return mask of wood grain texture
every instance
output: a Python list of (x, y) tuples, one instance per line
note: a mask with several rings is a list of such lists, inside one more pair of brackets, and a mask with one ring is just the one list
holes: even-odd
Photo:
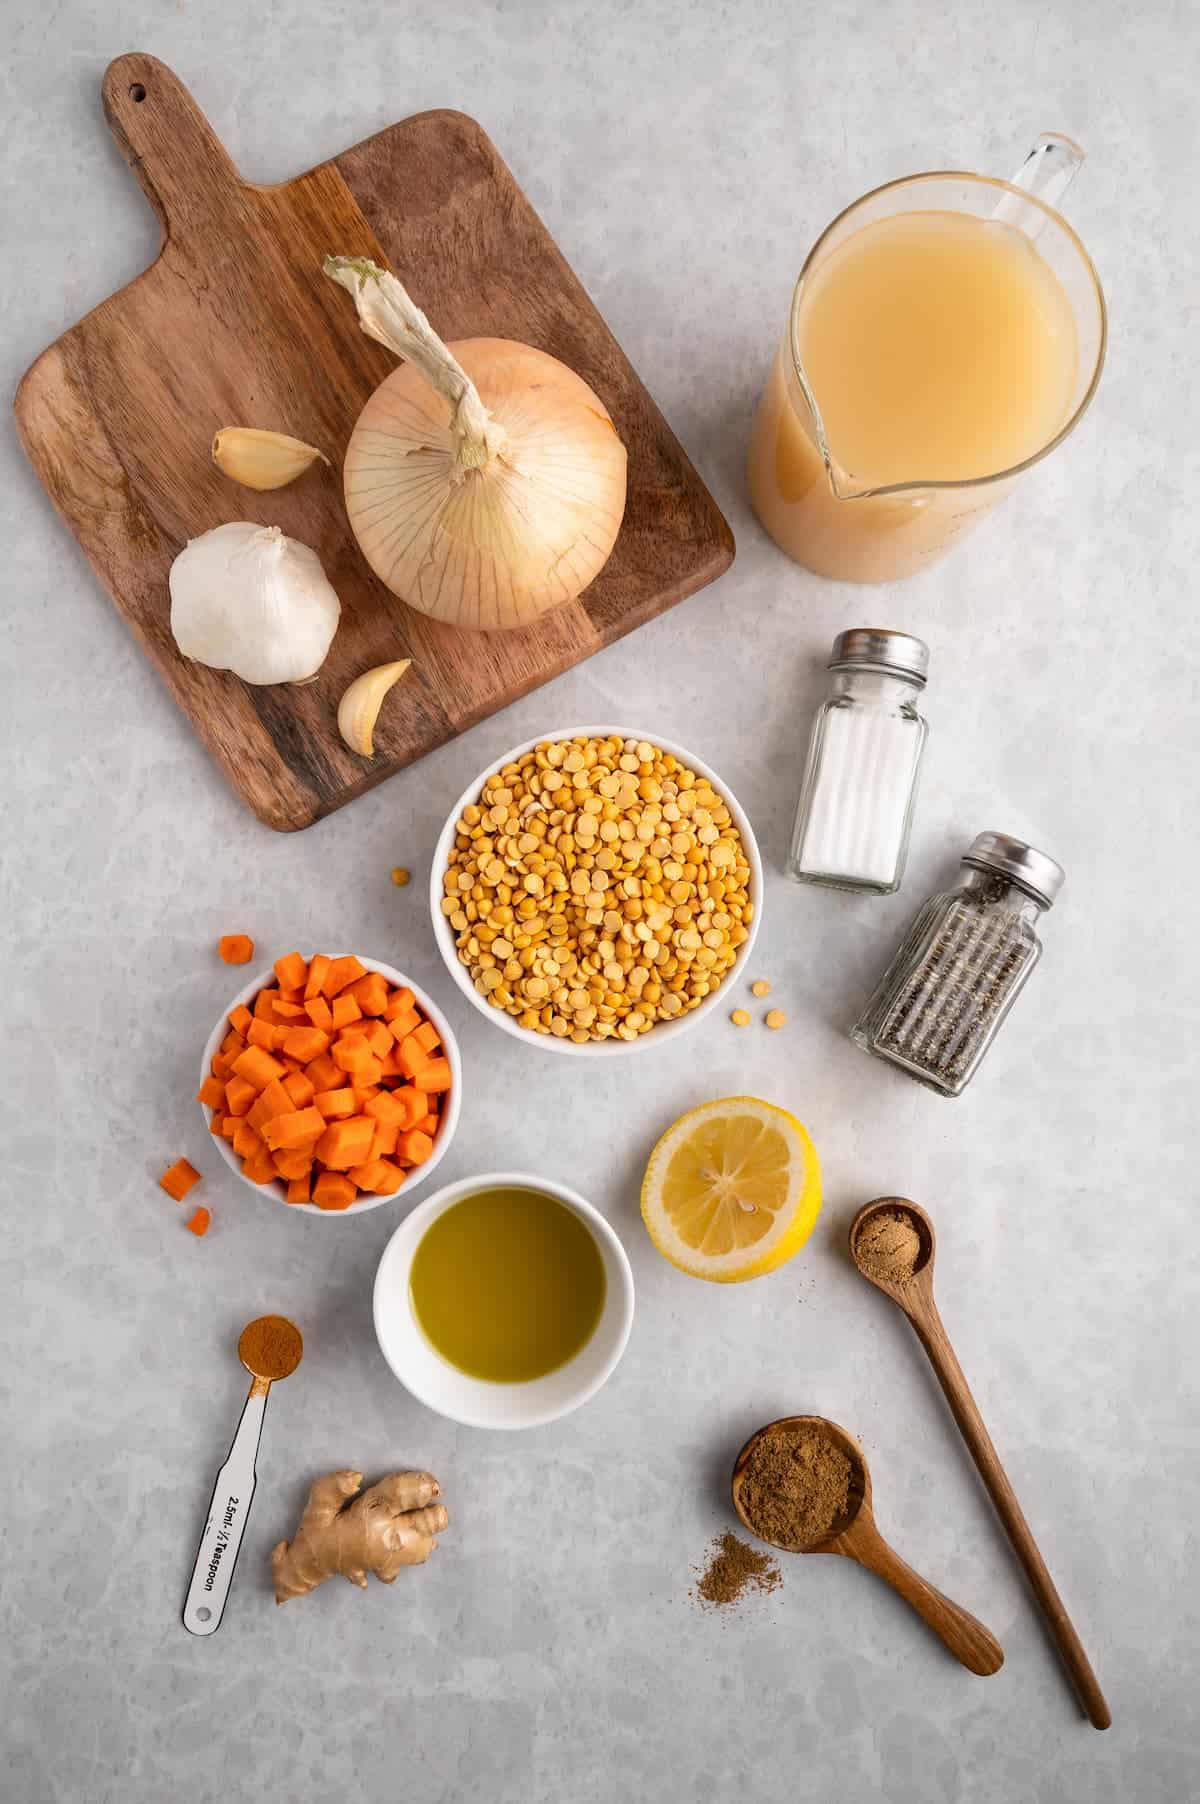
[(861, 1274), (893, 1300), (909, 1320), (927, 1354), (954, 1417), (1026, 1576), (1062, 1659), (1074, 1683), (1084, 1711), (1092, 1725), (1101, 1731), (1111, 1726), (1111, 1712), (1080, 1639), (1062, 1601), (986, 1427), (937, 1310), (933, 1288), (936, 1236), (929, 1214), (907, 1198), (877, 1198), (859, 1211), (850, 1227), (850, 1250), (856, 1264), (855, 1244), (862, 1225), (878, 1210), (907, 1214), (916, 1229), (922, 1246), (914, 1276), (902, 1285), (879, 1278), (860, 1265)]
[[(150, 55), (128, 54), (109, 66), (102, 89), (107, 122), (163, 225), (163, 243), (155, 265), (65, 333), (26, 373), (14, 402), (18, 430), (32, 465), (116, 604), (231, 782), (262, 821), (282, 831), (304, 827), (717, 578), (734, 558), (732, 533), (658, 409), (483, 130), (465, 115), (439, 110), (404, 121), (286, 184), (265, 188), (242, 181), (201, 111), (172, 72)], [(214, 432), (230, 423), (282, 430), (320, 446), (339, 466), (359, 410), (395, 361), (361, 333), (350, 299), (320, 273), (326, 252), (368, 255), (394, 268), (447, 339), (485, 333), (526, 341), (560, 358), (588, 381), (608, 407), (629, 454), (626, 520), (610, 561), (584, 596), (528, 629), (504, 634), (454, 631), (408, 609), (377, 580), (359, 553), (345, 518), (339, 474), (318, 465), (287, 489), (259, 495), (222, 477), (207, 455)], [(326, 664), (310, 686), (257, 688), (179, 657), (169, 631), (168, 568), (188, 538), (235, 518), (274, 524), (316, 549), (343, 604), (343, 620)], [(387, 701), (370, 761), (349, 752), (336, 733), (336, 704), (347, 683), (365, 668), (409, 655), (415, 667)]]

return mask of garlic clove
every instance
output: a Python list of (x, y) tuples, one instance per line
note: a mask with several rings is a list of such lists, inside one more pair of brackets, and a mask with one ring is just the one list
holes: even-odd
[(277, 432), (239, 427), (227, 427), (219, 431), (213, 439), (212, 460), (223, 473), (242, 485), (258, 491), (273, 490), (287, 485), (309, 468), (318, 457), (328, 466), (330, 460), (317, 448), (297, 439)]
[(339, 732), (349, 748), (364, 758), (374, 756), (373, 731), (385, 697), (394, 685), (410, 668), (412, 659), (405, 659), (375, 667), (363, 673), (348, 686), (339, 703), (337, 717)]

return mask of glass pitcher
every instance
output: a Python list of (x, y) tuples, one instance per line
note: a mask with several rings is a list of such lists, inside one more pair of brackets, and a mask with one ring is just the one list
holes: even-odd
[[(1012, 182), (960, 172), (926, 173), (885, 184), (851, 205), (828, 227), (810, 251), (796, 284), (788, 326), (759, 404), (749, 449), (748, 484), (757, 516), (783, 550), (819, 575), (877, 583), (910, 575), (938, 558), (1008, 491), (1017, 476), (1051, 452), (1077, 425), (1097, 388), (1106, 349), (1106, 308), (1099, 280), (1084, 246), (1054, 206), (1085, 159), (1080, 147), (1061, 135), (1046, 134), (1038, 142)], [(921, 358), (897, 359), (900, 310), (921, 322), (927, 302), (933, 308), (930, 350), (945, 386), (940, 396), (925, 381)], [(968, 221), (996, 226), (981, 234)]]

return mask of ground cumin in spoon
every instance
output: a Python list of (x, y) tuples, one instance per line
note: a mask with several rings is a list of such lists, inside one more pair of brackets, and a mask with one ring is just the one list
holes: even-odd
[(764, 1540), (792, 1551), (801, 1551), (827, 1539), (848, 1509), (852, 1465), (842, 1449), (817, 1431), (807, 1428), (780, 1429), (758, 1438), (741, 1473), (739, 1499), (746, 1521)]
[(873, 1278), (895, 1284), (904, 1284), (913, 1277), (921, 1250), (920, 1238), (911, 1218), (899, 1210), (877, 1210), (869, 1215), (853, 1241), (856, 1262)]

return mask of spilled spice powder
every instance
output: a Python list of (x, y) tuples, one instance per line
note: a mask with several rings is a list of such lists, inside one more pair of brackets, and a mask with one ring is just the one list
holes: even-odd
[(856, 1262), (873, 1278), (895, 1284), (904, 1284), (913, 1277), (921, 1250), (921, 1241), (911, 1217), (899, 1210), (879, 1210), (868, 1218), (855, 1238), (854, 1251)]
[(707, 1564), (695, 1587), (695, 1594), (705, 1605), (724, 1606), (738, 1602), (750, 1587), (769, 1594), (782, 1584), (782, 1575), (775, 1561), (768, 1555), (742, 1542), (733, 1533), (726, 1531), (712, 1541)]
[(750, 1526), (767, 1541), (792, 1551), (801, 1551), (828, 1539), (838, 1520), (848, 1511), (852, 1467), (841, 1447), (812, 1427), (779, 1429), (758, 1439), (740, 1476), (739, 1493), (741, 1508)]

